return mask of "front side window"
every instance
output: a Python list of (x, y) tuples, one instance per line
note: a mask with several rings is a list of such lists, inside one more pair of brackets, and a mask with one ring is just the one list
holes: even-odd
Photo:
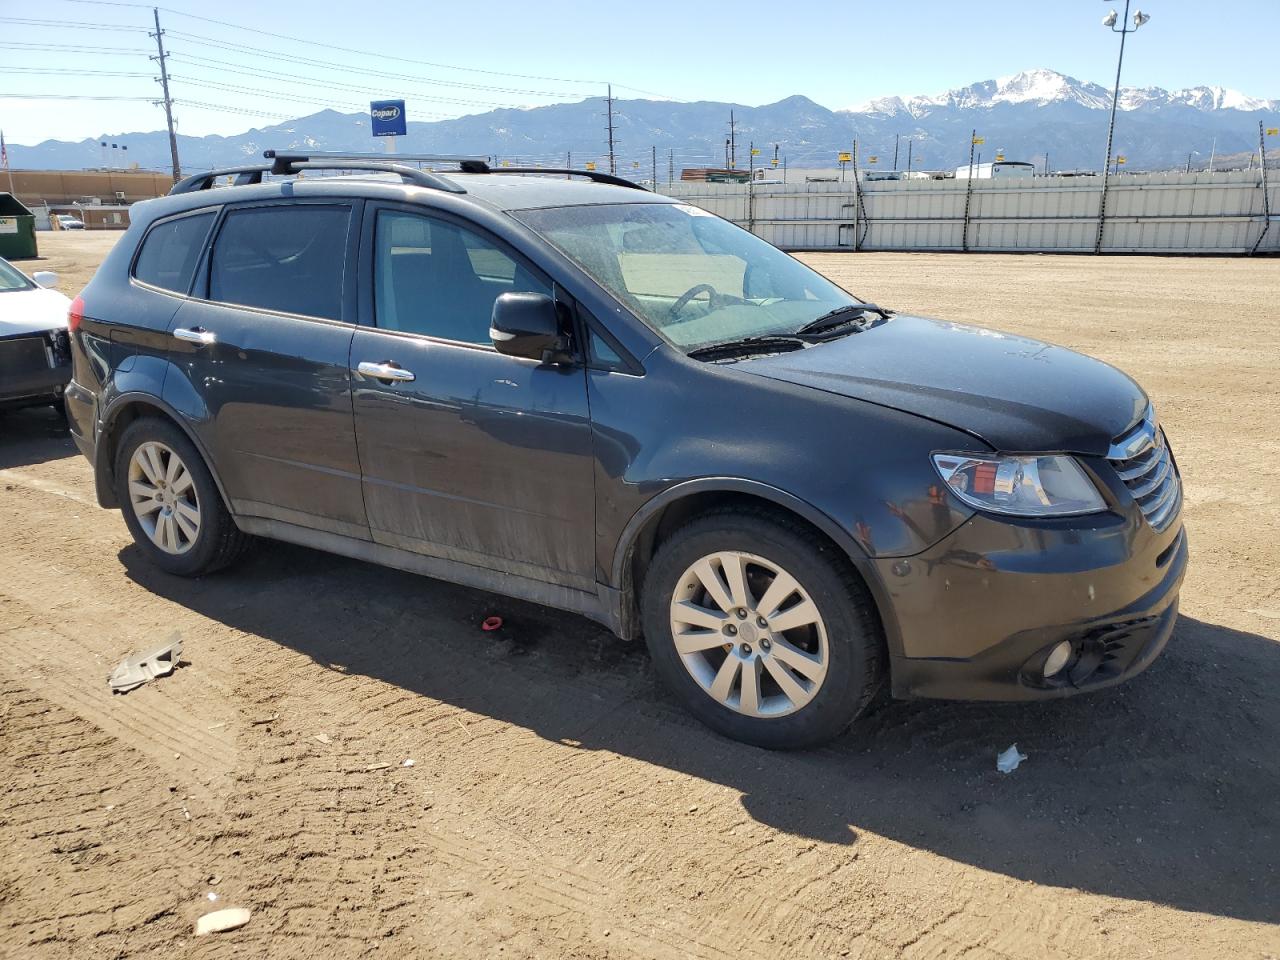
[(229, 211), (214, 243), (210, 264), (209, 295), (211, 301), (336, 320), (342, 318), (342, 289), (351, 208), (337, 205), (296, 204), (237, 209)]
[(747, 337), (792, 333), (810, 321), (837, 308), (859, 303), (855, 298), (792, 257), (729, 222), (686, 204), (636, 203), (573, 206), (517, 211), (512, 214), (561, 250), (667, 340), (685, 349)]
[(15, 291), (32, 289), (36, 286), (25, 275), (0, 258), (0, 292)]
[(406, 331), (469, 344), (490, 344), (489, 330), (494, 301), (503, 292), (536, 292), (552, 295), (551, 287), (483, 235), (448, 221), (412, 213), (382, 210), (378, 216), (375, 230), (374, 277), (376, 325), (382, 329)]
[(140, 281), (162, 289), (184, 294), (189, 292), (196, 267), (215, 214), (207, 212), (160, 223), (149, 230), (143, 242), (134, 266), (134, 277)]

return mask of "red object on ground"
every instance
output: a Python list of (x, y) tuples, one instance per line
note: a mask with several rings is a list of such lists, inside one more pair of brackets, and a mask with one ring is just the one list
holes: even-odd
[(502, 627), (503, 621), (501, 617), (495, 616), (486, 617), (481, 626), (482, 630), (489, 632), (494, 631)]

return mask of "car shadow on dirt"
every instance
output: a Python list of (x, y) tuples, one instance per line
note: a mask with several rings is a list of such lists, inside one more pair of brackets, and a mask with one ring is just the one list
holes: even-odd
[[(1114, 690), (1042, 704), (885, 703), (829, 747), (800, 753), (772, 753), (725, 740), (699, 726), (659, 687), (642, 644), (626, 644), (584, 619), (499, 597), (294, 547), (272, 544), (234, 571), (192, 582), (158, 573), (132, 545), (119, 554), (131, 578), (151, 591), (234, 628), (299, 651), (325, 667), (334, 666), (530, 730), (572, 748), (615, 752), (739, 790), (744, 811), (760, 823), (791, 834), (854, 847), (862, 830), (1018, 879), (1255, 921), (1280, 922), (1277, 867), (1280, 863), (1280, 700), (1280, 643), (1184, 616), (1165, 654), (1147, 673)], [(995, 754), (1015, 742), (1028, 759), (1010, 775), (996, 773)], [(486, 634), (478, 625), (490, 613), (504, 617), (503, 629)]]
[(72, 456), (78, 452), (69, 434), (65, 419), (49, 405), (22, 409), (0, 409), (0, 469), (37, 464)]

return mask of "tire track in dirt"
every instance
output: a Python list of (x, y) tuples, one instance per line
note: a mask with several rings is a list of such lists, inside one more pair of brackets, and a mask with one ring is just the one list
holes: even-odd
[[(105, 692), (105, 670), (121, 652), (118, 623), (143, 633), (180, 628), (193, 665), (140, 690), (202, 712), (235, 746), (229, 774), (209, 789), (218, 802), (194, 820), (201, 870), (223, 876), (222, 890), (256, 911), (252, 925), (226, 939), (191, 945), (196, 956), (224, 956), (242, 950), (273, 957), (394, 955), (513, 956), (796, 957), (953, 955), (1134, 957), (1147, 949), (1144, 930), (1178, 912), (1140, 903), (1102, 935), (1096, 919), (1116, 900), (1016, 881), (877, 836), (848, 819), (840, 796), (865, 781), (886, 800), (947, 809), (933, 797), (914, 797), (851, 740), (804, 757), (763, 754), (711, 737), (654, 689), (645, 660), (600, 643), (595, 628), (472, 592), (290, 548), (266, 550), (239, 573), (182, 583), (135, 568), (119, 517), (105, 512), (71, 524), (65, 496), (25, 486), (0, 504), (13, 583), (0, 583), (0, 626), (31, 643), (79, 644), (101, 662), (85, 669)], [(935, 763), (962, 763), (975, 744), (948, 739), (931, 712), (902, 713), (866, 728)], [(818, 841), (786, 830), (788, 804), (830, 807), (846, 834)], [(76, 917), (62, 918), (64, 946), (104, 922), (91, 907), (102, 881), (75, 891)], [(472, 626), (495, 603), (511, 623), (509, 640), (485, 639)], [(146, 779), (166, 783), (165, 744), (141, 767)], [(60, 756), (80, 735), (70, 726), (44, 747)], [(117, 765), (138, 755), (112, 740), (98, 741)], [(93, 792), (73, 785), (67, 798), (84, 805)], [(141, 858), (171, 869), (163, 848)], [(754, 768), (767, 789), (750, 793)], [(1171, 956), (1172, 931), (1159, 941)], [(186, 909), (176, 897), (167, 917)], [(16, 809), (37, 807), (25, 794)]]
[[(4, 802), (0, 821), (8, 844), (0, 863), (0, 954), (33, 960), (113, 954), (127, 947), (140, 953), (166, 947), (186, 933), (183, 900), (193, 902), (201, 875), (195, 866), (202, 843), (183, 810), (201, 812), (198, 803), (162, 786), (164, 774), (91, 724), (7, 679), (0, 681), (0, 769)], [(160, 861), (141, 854), (163, 849)]]

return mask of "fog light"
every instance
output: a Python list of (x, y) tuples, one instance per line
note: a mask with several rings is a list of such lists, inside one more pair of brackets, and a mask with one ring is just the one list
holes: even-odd
[(1064, 640), (1054, 646), (1046, 659), (1043, 670), (1043, 674), (1046, 679), (1050, 678), (1061, 672), (1067, 666), (1072, 654), (1072, 647), (1070, 642)]

